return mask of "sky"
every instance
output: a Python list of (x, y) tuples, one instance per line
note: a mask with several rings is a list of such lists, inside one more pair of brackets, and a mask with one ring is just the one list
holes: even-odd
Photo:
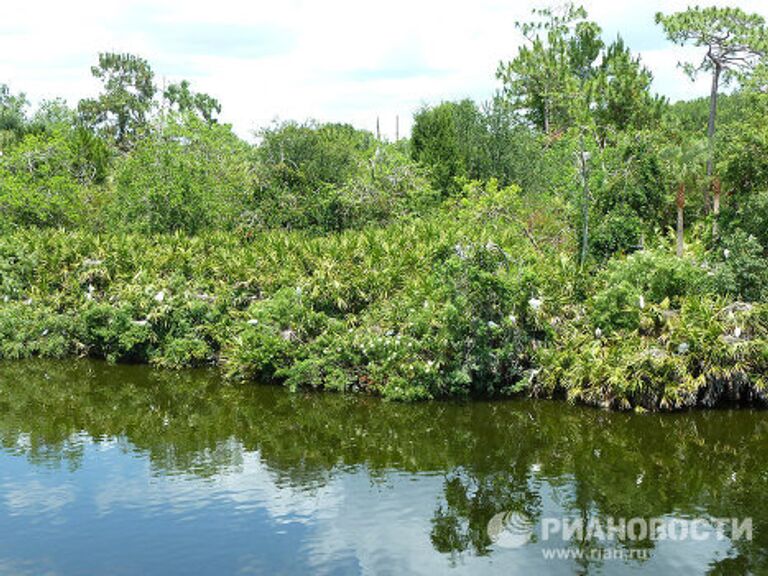
[[(73, 106), (82, 98), (98, 94), (99, 84), (89, 73), (100, 51), (130, 52), (149, 60), (159, 85), (189, 79), (194, 90), (206, 92), (217, 98), (223, 106), (221, 117), (244, 138), (277, 119), (341, 121), (374, 131), (378, 117), (383, 136), (394, 138), (398, 116), (401, 136), (408, 134), (413, 113), (423, 105), (468, 97), (483, 102), (500, 86), (494, 75), (499, 62), (512, 59), (523, 40), (513, 23), (528, 19), (533, 8), (558, 5), (552, 2), (521, 0), (392, 0), (373, 2), (366, 0), (204, 0), (137, 0), (108, 2), (104, 0), (26, 0), (5, 6), (0, 17), (0, 83), (8, 84), (13, 92), (25, 92), (33, 105), (46, 98), (63, 97)], [(671, 45), (654, 22), (654, 13), (686, 9), (687, 0), (585, 0), (591, 18), (601, 25), (606, 41), (620, 34), (654, 74), (654, 89), (674, 101), (708, 94), (707, 77), (692, 83), (677, 66), (678, 61), (701, 56), (698, 50)], [(739, 7), (768, 17), (768, 3), (763, 0), (739, 0)], [(699, 5), (735, 5), (731, 3), (698, 1)]]

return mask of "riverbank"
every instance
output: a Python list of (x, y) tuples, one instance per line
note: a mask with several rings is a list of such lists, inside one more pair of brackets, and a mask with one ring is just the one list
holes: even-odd
[(695, 244), (686, 258), (677, 258), (663, 245), (614, 259), (605, 267), (584, 273), (559, 248), (570, 242), (567, 210), (552, 199), (522, 198), (516, 188), (499, 189), (493, 185), (470, 187), (465, 195), (427, 217), (400, 221), (387, 226), (322, 235), (285, 231), (264, 232), (244, 238), (233, 233), (201, 235), (96, 234), (83, 231), (20, 231), (0, 237), (0, 355), (1, 359), (90, 357), (169, 368), (218, 365), (231, 380), (282, 383), (292, 389), (310, 388), (373, 394), (396, 400), (522, 395), (553, 397), (616, 409), (662, 410), (767, 402), (764, 374), (768, 373), (768, 307), (760, 302), (734, 302), (724, 285), (737, 255), (719, 262), (697, 255)]

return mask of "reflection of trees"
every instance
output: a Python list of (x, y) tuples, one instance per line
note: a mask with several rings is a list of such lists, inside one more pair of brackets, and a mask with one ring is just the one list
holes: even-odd
[(0, 446), (40, 464), (78, 466), (83, 452), (82, 432), (95, 442), (120, 438), (146, 454), (156, 471), (212, 476), (240, 465), (246, 452), (256, 452), (282, 483), (319, 485), (346, 467), (364, 466), (373, 477), (392, 469), (445, 474), (444, 492), (433, 516), (432, 542), (438, 551), (488, 553), (487, 522), (498, 512), (516, 510), (538, 516), (540, 482), (557, 492), (564, 514), (586, 517), (659, 517), (667, 514), (754, 517), (755, 541), (737, 543), (732, 557), (712, 566), (712, 574), (768, 571), (768, 422), (764, 413), (718, 411), (660, 415), (629, 415), (574, 408), (558, 402), (440, 403), (405, 405), (334, 394), (289, 394), (278, 388), (228, 386), (208, 372), (166, 373), (141, 367), (109, 366), (90, 362), (61, 364), (36, 362), (0, 365)]
[(492, 518), (500, 512), (521, 512), (534, 521), (540, 516), (539, 504), (539, 496), (530, 486), (525, 472), (521, 475), (515, 470), (504, 470), (478, 477), (464, 470), (451, 473), (445, 481), (443, 494), (444, 502), (438, 505), (432, 520), (431, 540), (435, 548), (440, 552), (454, 554), (470, 550), (479, 555), (489, 554), (491, 543), (487, 528)]

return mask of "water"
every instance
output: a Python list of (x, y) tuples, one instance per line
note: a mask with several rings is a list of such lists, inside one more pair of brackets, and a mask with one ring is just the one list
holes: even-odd
[[(749, 411), (696, 412), (670, 415), (614, 414), (552, 402), (443, 403), (404, 405), (330, 394), (291, 394), (277, 387), (224, 385), (210, 372), (163, 373), (140, 367), (115, 367), (93, 362), (59, 363), (28, 362), (0, 365), (0, 574), (433, 574), (710, 573), (715, 574), (768, 573), (768, 413)], [(543, 538), (544, 523), (565, 519), (594, 524), (622, 518), (685, 527), (699, 521), (698, 539), (612, 538), (597, 533)], [(715, 526), (715, 518), (752, 518), (751, 539)], [(571, 557), (547, 560), (543, 555), (554, 548)]]

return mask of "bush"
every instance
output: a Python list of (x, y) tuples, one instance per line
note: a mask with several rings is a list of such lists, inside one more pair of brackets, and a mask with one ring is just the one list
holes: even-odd
[(530, 337), (523, 315), (515, 315), (521, 295), (517, 294), (507, 275), (508, 257), (495, 245), (456, 245), (449, 251), (437, 253), (436, 272), (426, 277), (414, 278), (397, 298), (383, 301), (367, 310), (352, 329), (325, 334), (314, 342), (310, 356), (285, 371), (289, 385), (359, 390), (381, 394), (390, 399), (409, 400), (456, 396), (489, 396), (520, 391), (519, 384), (525, 371), (530, 368), (527, 350)]
[(39, 227), (52, 227), (71, 226), (81, 221), (88, 209), (84, 186), (76, 176), (76, 159), (68, 131), (58, 129), (55, 133), (29, 134), (6, 154), (0, 155), (0, 212), (3, 216), (1, 226), (5, 228), (34, 226)]
[(621, 331), (613, 337), (599, 338), (583, 328), (562, 331), (554, 348), (540, 351), (538, 357), (543, 368), (533, 392), (544, 395), (565, 394), (570, 400), (617, 409), (673, 410), (701, 406), (739, 405), (768, 402), (768, 387), (764, 375), (768, 366), (768, 337), (765, 306), (726, 305), (719, 299), (693, 297), (682, 299), (680, 310), (670, 310), (666, 304), (650, 306), (641, 312), (641, 331)]
[(756, 301), (764, 299), (768, 296), (768, 259), (766, 259), (765, 250), (755, 237), (740, 230), (736, 230), (722, 238), (713, 252), (713, 270), (709, 279), (712, 290), (721, 294), (749, 301)]
[(224, 352), (230, 376), (242, 380), (272, 381), (284, 377), (294, 363), (305, 358), (309, 344), (317, 337), (338, 327), (338, 323), (321, 312), (315, 311), (302, 295), (300, 289), (283, 288), (272, 297), (255, 303), (248, 308), (246, 320), (240, 324), (239, 331)]
[(600, 286), (592, 298), (590, 315), (594, 327), (604, 331), (623, 329), (637, 329), (640, 315), (639, 310), (646, 304), (660, 304), (666, 300), (676, 307), (686, 296), (705, 292), (706, 272), (691, 260), (677, 258), (674, 254), (660, 250), (649, 250), (635, 253), (627, 257), (612, 260), (598, 280)]
[(140, 142), (118, 165), (116, 170), (114, 196), (110, 211), (111, 219), (119, 228), (146, 233), (165, 233), (177, 231), (193, 234), (207, 230), (234, 228), (245, 211), (252, 188), (251, 170), (248, 145), (235, 136), (228, 126), (207, 123), (193, 115), (175, 116), (170, 117), (166, 126)]
[(246, 221), (251, 227), (262, 228), (312, 229), (320, 231), (333, 231), (385, 223), (404, 215), (420, 213), (437, 204), (438, 197), (433, 191), (421, 168), (409, 159), (402, 146), (378, 141), (368, 132), (357, 130), (348, 125), (307, 123), (302, 125), (288, 121), (261, 132), (262, 141), (257, 150), (258, 187)]

